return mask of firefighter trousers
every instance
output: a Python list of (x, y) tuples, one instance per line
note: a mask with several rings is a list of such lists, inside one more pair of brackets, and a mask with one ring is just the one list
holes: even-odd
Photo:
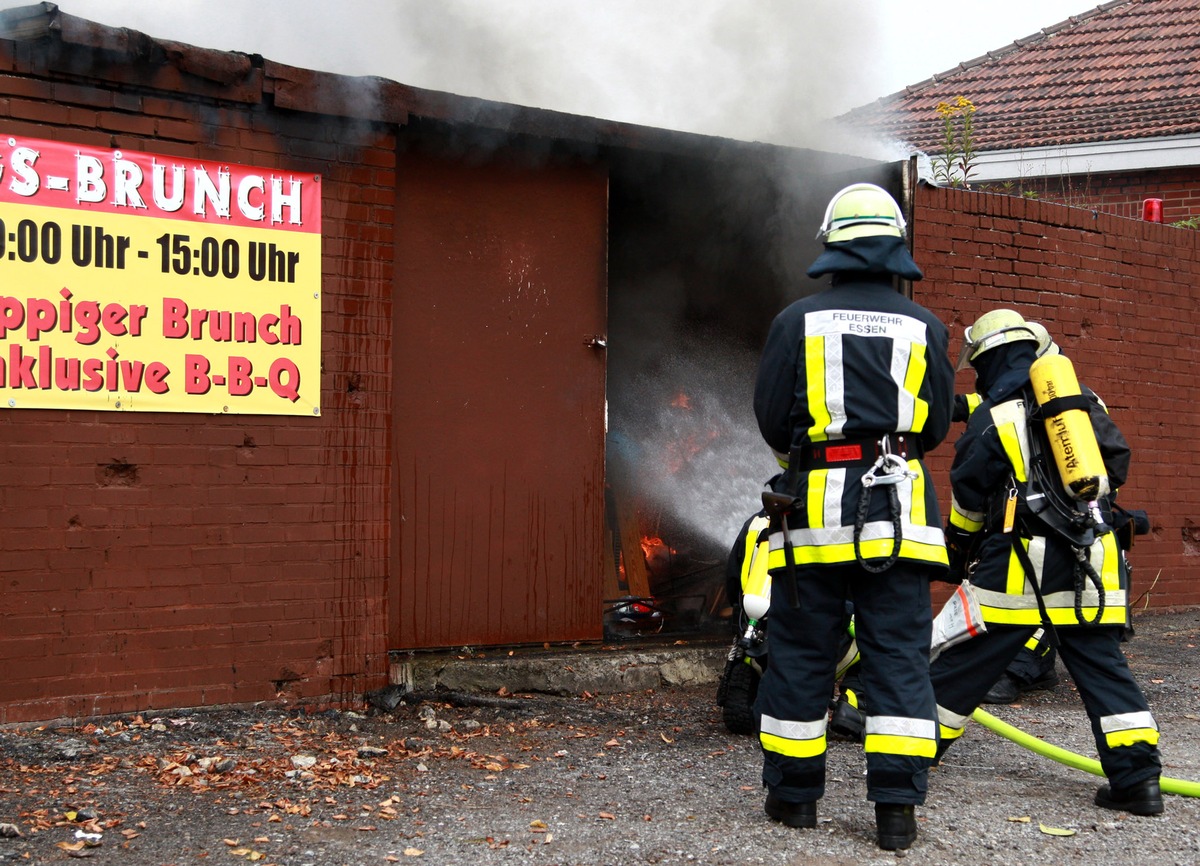
[(928, 663), (931, 629), (929, 567), (901, 559), (882, 574), (872, 574), (854, 563), (797, 567), (798, 606), (789, 605), (786, 571), (773, 572), (773, 591), (769, 615), (770, 663), (759, 687), (755, 709), (762, 714), (760, 741), (764, 755), (763, 782), (770, 792), (786, 802), (811, 802), (823, 797), (825, 787), (827, 716), (839, 651), (847, 624), (846, 600), (853, 601), (862, 682), (865, 690), (867, 782), (867, 799), (882, 803), (923, 804), (926, 795), (928, 770), (937, 749), (936, 711)]
[[(1102, 768), (1113, 788), (1125, 788), (1159, 776), (1161, 772), (1157, 727), (1144, 696), (1131, 673), (1120, 645), (1122, 626), (1057, 627), (1058, 653), (1075, 683), (1090, 722)], [(990, 624), (986, 633), (945, 650), (933, 663), (931, 671), (944, 738), (951, 740), (961, 735), (966, 722), (991, 687), (1036, 629)]]

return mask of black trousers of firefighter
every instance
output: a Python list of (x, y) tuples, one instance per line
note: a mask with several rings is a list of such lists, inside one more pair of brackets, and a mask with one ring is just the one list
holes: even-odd
[[(1122, 626), (1068, 626), (1056, 628), (1059, 655), (1074, 681), (1089, 719), (1102, 767), (1112, 787), (1126, 788), (1160, 776), (1161, 762), (1157, 745), (1143, 738), (1150, 733), (1155, 739), (1157, 734), (1145, 697), (1134, 679), (1120, 645)], [(942, 651), (931, 667), (931, 675), (943, 725), (942, 734), (951, 740), (960, 735), (967, 719), (990, 688), (1034, 632), (1034, 628), (988, 624), (987, 633)]]
[(764, 717), (760, 737), (764, 757), (763, 782), (770, 792), (789, 803), (820, 800), (825, 790), (827, 715), (841, 640), (845, 633), (845, 600), (853, 601), (862, 680), (868, 703), (865, 740), (868, 799), (876, 802), (921, 805), (925, 800), (928, 772), (936, 747), (936, 705), (928, 674), (931, 631), (929, 567), (900, 559), (882, 574), (872, 574), (854, 563), (797, 567), (798, 605), (789, 605), (785, 570), (773, 571), (773, 590), (769, 613), (771, 658), (758, 692), (755, 709)]

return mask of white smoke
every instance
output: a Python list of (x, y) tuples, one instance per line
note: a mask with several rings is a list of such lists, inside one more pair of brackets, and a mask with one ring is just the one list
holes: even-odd
[(378, 76), (421, 88), (662, 128), (832, 150), (826, 119), (877, 96), (869, 84), (886, 62), (884, 54), (861, 49), (886, 39), (874, 0), (754, 0), (405, 0), (345, 0), (336, 4), (314, 0), (173, 0), (169, 3), (148, 3), (143, 0), (67, 0), (59, 5), (64, 13), (206, 48), (239, 51), (300, 67), (357, 76)]

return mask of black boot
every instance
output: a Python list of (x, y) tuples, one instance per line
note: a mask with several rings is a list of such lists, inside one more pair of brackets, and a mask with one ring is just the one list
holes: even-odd
[(865, 716), (859, 708), (850, 702), (846, 695), (842, 695), (838, 699), (829, 722), (829, 731), (841, 737), (855, 741), (862, 741), (865, 729)]
[(1017, 680), (1008, 673), (1004, 673), (989, 690), (982, 699), (982, 703), (991, 704), (1010, 704), (1015, 702), (1020, 698), (1021, 688)]
[(1101, 786), (1095, 796), (1094, 804), (1104, 808), (1129, 812), (1136, 815), (1149, 816), (1161, 814), (1164, 810), (1159, 779), (1153, 778), (1123, 789), (1114, 788), (1109, 785)]
[(909, 804), (876, 803), (875, 807), (877, 827), (877, 838), (879, 847), (885, 850), (907, 849), (911, 846), (917, 835), (917, 831), (914, 806)]
[(793, 802), (782, 800), (772, 793), (768, 793), (764, 808), (767, 815), (773, 820), (790, 827), (811, 829), (816, 826), (816, 801), (800, 802)]

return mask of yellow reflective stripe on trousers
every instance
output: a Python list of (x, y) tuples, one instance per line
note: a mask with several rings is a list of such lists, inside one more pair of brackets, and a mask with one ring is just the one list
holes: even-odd
[(933, 758), (936, 752), (937, 740), (937, 726), (932, 720), (889, 716), (868, 716), (866, 720), (864, 746), (864, 751), (868, 753), (880, 753)]
[(955, 713), (938, 704), (937, 709), (939, 735), (941, 740), (953, 740), (962, 736), (967, 722), (971, 716)]
[(956, 739), (960, 737), (964, 734), (964, 728), (952, 728), (940, 724), (939, 729), (940, 740), (947, 741)]
[(1105, 716), (1100, 719), (1100, 726), (1105, 735), (1106, 744), (1112, 748), (1142, 743), (1157, 745), (1159, 738), (1157, 725), (1151, 713), (1147, 711)]
[(800, 758), (808, 758), (823, 754), (826, 750), (826, 717), (811, 722), (789, 721), (781, 720), (763, 713), (760, 725), (760, 743), (765, 750), (789, 757)]

